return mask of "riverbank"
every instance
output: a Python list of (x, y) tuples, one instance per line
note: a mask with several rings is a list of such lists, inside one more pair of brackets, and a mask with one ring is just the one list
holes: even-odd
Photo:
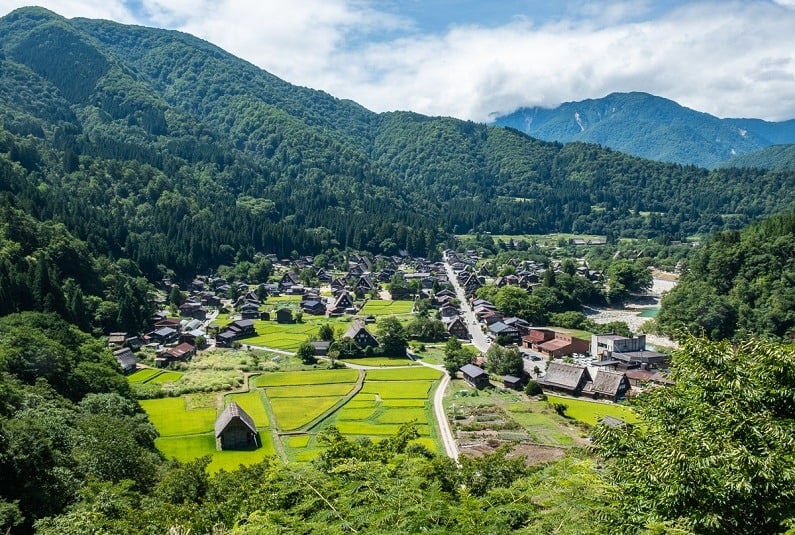
[[(633, 332), (638, 332), (641, 326), (652, 318), (641, 315), (652, 309), (658, 309), (663, 294), (673, 288), (678, 283), (678, 275), (672, 273), (655, 271), (653, 285), (649, 295), (627, 303), (625, 307), (620, 309), (596, 307), (585, 307), (584, 312), (595, 322), (601, 324), (617, 321), (624, 321)], [(646, 338), (649, 345), (668, 348), (675, 348), (679, 346), (675, 341), (668, 338), (647, 333)]]

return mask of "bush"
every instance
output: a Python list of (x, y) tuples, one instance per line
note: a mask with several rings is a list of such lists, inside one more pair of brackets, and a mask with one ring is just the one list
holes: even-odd
[(525, 387), (525, 391), (527, 395), (532, 396), (537, 396), (543, 393), (542, 388), (538, 382), (534, 380), (530, 380)]
[(560, 415), (561, 416), (566, 417), (566, 411), (568, 408), (567, 404), (554, 402), (551, 404), (556, 413)]

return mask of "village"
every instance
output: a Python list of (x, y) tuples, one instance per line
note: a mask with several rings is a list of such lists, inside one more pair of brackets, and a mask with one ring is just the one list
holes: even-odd
[[(216, 450), (241, 449), (250, 451), (263, 447), (262, 431), (271, 431), (274, 446), (260, 451), (273, 451), (285, 460), (298, 458), (287, 444), (296, 444), (296, 428), (307, 432), (307, 437), (330, 422), (358, 393), (366, 370), (416, 369), (419, 363), (437, 375), (420, 374), (423, 382), (433, 378), (433, 390), (411, 399), (412, 409), (404, 408), (405, 419), (392, 412), (389, 422), (421, 422), (429, 449), (443, 450), (454, 459), (460, 454), (480, 455), (509, 443), (533, 462), (562, 456), (561, 444), (546, 444), (514, 422), (506, 411), (494, 405), (482, 415), (484, 399), (509, 398), (513, 407), (523, 399), (564, 399), (563, 405), (597, 401), (596, 412), (611, 422), (625, 422), (614, 414), (630, 414), (623, 401), (647, 388), (672, 384), (667, 377), (668, 354), (646, 346), (645, 334), (591, 333), (570, 329), (536, 325), (522, 318), (503, 314), (491, 301), (477, 297), (477, 290), (485, 285), (514, 286), (530, 293), (539, 286), (549, 266), (527, 261), (507, 277), (494, 276), (482, 267), (484, 258), (475, 252), (446, 250), (440, 262), (421, 258), (349, 255), (346, 272), (333, 265), (315, 266), (313, 256), (287, 260), (270, 255), (274, 267), (268, 283), (255, 284), (212, 276), (197, 276), (184, 290), (168, 279), (161, 281), (160, 311), (152, 317), (151, 330), (141, 335), (113, 332), (107, 337), (121, 368), (142, 391), (144, 407), (165, 395), (185, 394), (187, 405), (198, 393), (179, 388), (194, 363), (215, 354), (213, 367), (224, 367), (222, 355), (261, 354), (260, 369), (247, 365), (228, 390), (257, 394), (267, 410), (254, 406), (253, 413), (266, 416), (267, 426), (255, 421), (245, 408), (221, 391), (206, 408), (214, 408), (213, 434)], [(360, 378), (349, 376), (338, 398), (315, 400), (324, 410), (311, 411), (312, 427), (304, 419), (297, 425), (281, 425), (268, 396), (250, 385), (267, 383), (261, 379), (301, 353), (307, 342), (301, 361), (288, 369), (346, 368), (359, 370)], [(488, 366), (488, 348), (497, 344), (521, 355), (521, 368), (509, 374), (495, 375)], [(448, 375), (443, 348), (450, 338), (471, 349), (472, 358)], [(387, 318), (394, 318), (404, 342), (396, 354), (379, 340), (395, 334), (383, 331)], [(574, 425), (566, 444), (583, 444), (588, 430)], [(466, 417), (466, 389), (479, 399), (477, 409)], [(576, 275), (598, 281), (601, 274), (581, 266)], [(493, 425), (473, 425), (473, 421), (492, 418)], [(419, 317), (425, 331), (413, 329)], [(301, 402), (312, 406), (313, 401), (302, 396)], [(605, 408), (617, 403), (618, 412)]]

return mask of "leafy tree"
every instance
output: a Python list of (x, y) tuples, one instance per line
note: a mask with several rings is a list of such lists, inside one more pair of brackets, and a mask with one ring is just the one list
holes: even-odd
[(486, 352), (486, 366), (489, 372), (496, 375), (511, 375), (519, 377), (523, 374), (523, 360), (520, 350), (514, 346), (506, 348), (493, 343)]
[(388, 316), (380, 319), (378, 323), (379, 333), (379, 343), (385, 355), (398, 356), (405, 355), (408, 340), (408, 336), (405, 329), (397, 318)]
[(616, 522), (621, 522), (621, 530), (636, 530), (660, 521), (683, 527), (697, 533), (773, 533), (786, 531), (786, 521), (795, 518), (793, 454), (795, 450), (795, 422), (791, 392), (795, 368), (795, 349), (756, 339), (736, 345), (688, 337), (674, 356), (671, 378), (675, 381), (675, 386), (652, 390), (637, 399), (635, 409), (643, 422), (643, 426), (599, 427), (594, 435), (598, 450), (608, 461), (610, 480), (616, 487)]
[(312, 364), (316, 363), (315, 350), (313, 345), (308, 341), (303, 341), (300, 345), (296, 353), (297, 356), (301, 359), (302, 363), (307, 364)]
[(475, 356), (475, 350), (470, 346), (464, 347), (457, 338), (452, 337), (445, 343), (444, 356), (444, 366), (449, 375), (454, 378), (461, 367), (472, 362)]
[(325, 323), (320, 326), (318, 334), (319, 339), (323, 341), (328, 341), (330, 342), (334, 340), (334, 330), (331, 324)]

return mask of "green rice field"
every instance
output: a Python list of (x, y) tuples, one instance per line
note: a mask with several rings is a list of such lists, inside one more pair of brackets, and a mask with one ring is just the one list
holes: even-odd
[(257, 387), (280, 386), (305, 385), (314, 385), (338, 383), (354, 383), (358, 377), (358, 371), (351, 369), (337, 369), (333, 370), (317, 370), (282, 372), (276, 372), (264, 373), (256, 378), (255, 383)]
[(413, 398), (426, 399), (433, 381), (366, 381), (361, 392), (377, 394), (382, 399), (394, 399)]
[(150, 420), (162, 437), (205, 433), (213, 430), (217, 414), (216, 409), (205, 409), (187, 410), (185, 397), (140, 400), (141, 407), (147, 412)]
[(421, 364), (412, 361), (405, 357), (363, 357), (359, 358), (341, 359), (344, 362), (362, 366), (390, 367), (399, 366), (421, 366)]
[(601, 419), (608, 415), (622, 420), (628, 423), (637, 423), (639, 419), (636, 413), (626, 406), (595, 401), (568, 398), (552, 395), (548, 395), (546, 400), (550, 403), (561, 403), (567, 406), (566, 415), (576, 420), (592, 425), (597, 425)]
[(255, 390), (247, 393), (230, 394), (227, 398), (228, 402), (234, 401), (251, 417), (258, 428), (267, 427), (270, 425), (268, 416), (260, 391)]
[(435, 369), (423, 366), (395, 369), (385, 369), (367, 370), (366, 377), (368, 381), (403, 381), (426, 380), (436, 380), (442, 377), (442, 372)]
[(353, 389), (353, 384), (340, 383), (335, 384), (303, 385), (272, 387), (268, 387), (265, 392), (270, 399), (283, 398), (309, 398), (335, 396), (340, 397), (347, 395)]
[(146, 382), (152, 378), (152, 377), (161, 373), (161, 370), (150, 368), (145, 368), (137, 371), (127, 377), (128, 382), (133, 383), (142, 383)]
[(278, 427), (284, 431), (290, 431), (298, 429), (331, 408), (340, 401), (340, 397), (322, 397), (318, 398), (280, 398), (270, 399), (270, 403), (274, 413)]
[(373, 300), (369, 300), (359, 312), (360, 315), (366, 316), (371, 315), (375, 316), (390, 315), (406, 314), (410, 313), (413, 307), (413, 301)]
[(150, 378), (147, 382), (152, 383), (157, 383), (159, 384), (171, 382), (175, 382), (182, 378), (184, 374), (179, 372), (171, 371), (167, 372), (162, 372)]
[(237, 469), (241, 465), (252, 465), (276, 454), (271, 435), (266, 432), (258, 434), (261, 442), (261, 447), (255, 450), (245, 451), (217, 451), (213, 432), (199, 435), (175, 437), (163, 437), (156, 439), (155, 443), (157, 448), (168, 458), (174, 458), (183, 462), (187, 462), (209, 454), (212, 459), (207, 471), (214, 473), (222, 469), (227, 470)]

